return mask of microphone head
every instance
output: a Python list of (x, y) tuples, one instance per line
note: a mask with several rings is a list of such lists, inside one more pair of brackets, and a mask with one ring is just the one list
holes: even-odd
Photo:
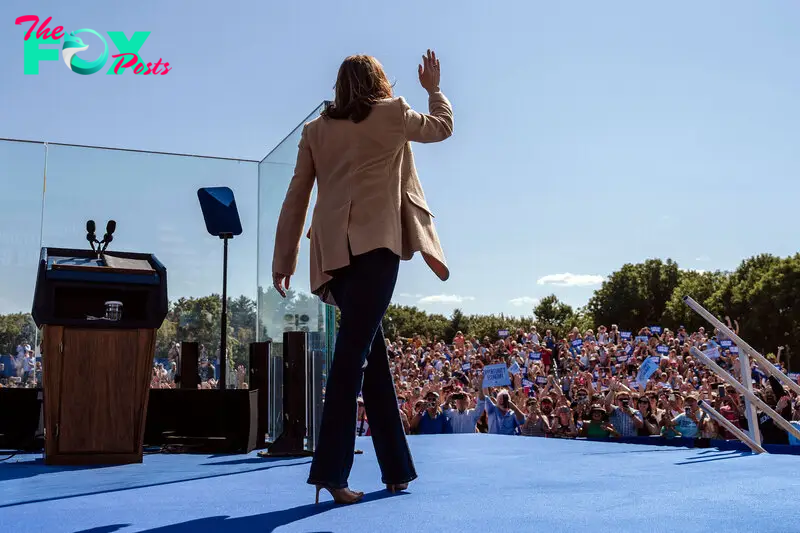
[(106, 233), (110, 235), (114, 233), (116, 228), (116, 223), (114, 220), (110, 220), (107, 224), (106, 229)]
[(86, 229), (87, 233), (91, 234), (95, 233), (96, 229), (95, 221), (93, 220), (88, 220), (86, 223)]

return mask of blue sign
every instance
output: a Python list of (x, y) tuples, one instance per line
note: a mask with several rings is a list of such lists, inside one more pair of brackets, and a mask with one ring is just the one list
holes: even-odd
[(632, 345), (627, 345), (624, 350), (627, 355), (630, 355), (633, 351), (634, 349)]
[(498, 335), (500, 338), (504, 338), (509, 336), (509, 331), (504, 329), (505, 330), (500, 330), (498, 331)]
[(531, 352), (529, 355), (529, 359), (536, 361), (542, 360), (541, 359), (541, 352)]
[(469, 371), (471, 368), (471, 363), (464, 363), (461, 368), (462, 368), (463, 371)]
[(661, 334), (663, 330), (662, 329), (660, 326), (651, 326), (650, 329), (651, 332), (655, 334)]
[(626, 331), (619, 332), (622, 339), (629, 340), (632, 338), (632, 332)]
[(647, 343), (649, 339), (647, 336), (637, 336), (636, 339), (635, 338), (637, 344), (640, 343)]
[(643, 390), (645, 388), (649, 379), (655, 371), (659, 368), (660, 358), (658, 357), (648, 357), (642, 364), (637, 375), (636, 380)]
[(737, 354), (739, 353), (739, 349), (738, 346), (732, 345), (730, 348), (730, 353), (733, 354)]
[(509, 367), (509, 372), (512, 374), (520, 374), (520, 369), (519, 365), (515, 362)]
[(725, 339), (720, 341), (720, 346), (728, 348), (732, 346), (732, 341), (730, 340)]
[(657, 353), (663, 354), (667, 354), (669, 353), (669, 349), (667, 346), (663, 345), (658, 345), (657, 348)]
[(484, 377), (483, 382), (483, 388), (508, 386), (511, 384), (508, 369), (504, 363), (499, 363), (501, 364), (488, 365), (484, 367), (483, 372)]
[(582, 347), (583, 343), (583, 340), (581, 339), (576, 339), (572, 341), (572, 345), (574, 348), (578, 348)]

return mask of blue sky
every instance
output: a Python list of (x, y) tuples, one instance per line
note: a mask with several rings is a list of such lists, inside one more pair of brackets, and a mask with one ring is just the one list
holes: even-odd
[[(427, 101), (416, 80), (416, 66), (426, 47), (434, 48), (442, 61), (442, 89), (455, 105), (456, 135), (441, 145), (415, 146), (419, 169), (453, 276), (443, 285), (419, 259), (403, 265), (395, 301), (449, 314), (456, 305), (467, 312), (529, 313), (533, 301), (552, 292), (572, 305), (583, 305), (603, 278), (624, 263), (670, 257), (692, 270), (733, 269), (746, 256), (764, 252), (785, 255), (796, 253), (796, 216), (800, 74), (799, 3), (789, 1), (617, 2), (452, 2), (264, 2), (140, 1), (121, 9), (118, 3), (84, 0), (71, 2), (6, 0), (0, 4), (0, 65), (0, 137), (221, 156), (259, 160), (323, 100), (330, 97), (338, 65), (350, 53), (370, 53), (380, 58), (401, 95), (420, 111)], [(29, 309), (41, 229), (45, 245), (83, 246), (83, 221), (115, 218), (120, 224), (113, 248), (155, 252), (169, 268), (171, 298), (219, 291), (221, 244), (205, 233), (194, 191), (201, 185), (230, 185), (236, 193), (246, 232), (232, 244), (230, 293), (254, 295), (257, 282), (258, 165), (50, 146), (44, 228), (40, 229), (44, 151), (41, 146), (0, 143), (0, 184), (7, 206), (0, 213), (0, 312)], [(17, 16), (36, 14), (70, 30), (152, 31), (140, 53), (149, 61), (168, 60), (174, 69), (164, 77), (85, 75), (71, 74), (62, 61), (42, 62), (40, 75), (23, 75), (23, 27), (13, 25)], [(274, 218), (291, 171), (289, 160), (262, 170), (262, 259), (268, 257)], [(298, 288), (308, 287), (305, 263), (294, 281)], [(86, 60), (101, 45), (88, 34)]]

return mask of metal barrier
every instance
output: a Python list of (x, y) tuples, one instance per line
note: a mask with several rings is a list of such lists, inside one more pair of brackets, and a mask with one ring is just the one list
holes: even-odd
[[(757, 453), (767, 453), (761, 445), (761, 437), (759, 429), (756, 407), (762, 409), (776, 424), (789, 433), (800, 439), (800, 431), (760, 399), (753, 393), (750, 366), (751, 357), (762, 370), (800, 394), (800, 386), (776, 368), (770, 362), (712, 314), (689, 296), (684, 296), (684, 303), (706, 320), (733, 343), (738, 349), (742, 383), (723, 369), (707, 355), (695, 347), (690, 348), (692, 355), (708, 367), (720, 378), (745, 397), (745, 404), (749, 430), (749, 435), (736, 428), (706, 402), (701, 402), (701, 408), (735, 435)], [(720, 419), (725, 420), (728, 424), (721, 423)]]

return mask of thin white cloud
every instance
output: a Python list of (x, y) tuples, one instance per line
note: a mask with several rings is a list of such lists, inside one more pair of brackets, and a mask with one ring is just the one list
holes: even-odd
[(537, 285), (547, 285), (547, 284), (559, 286), (588, 286), (599, 285), (605, 280), (605, 276), (593, 275), (586, 275), (567, 273), (562, 273), (560, 274), (552, 274), (541, 277), (537, 281)]
[(524, 297), (520, 297), (509, 300), (509, 304), (516, 307), (520, 307), (528, 305), (533, 305), (537, 303), (539, 299), (535, 298), (526, 296)]
[(695, 259), (697, 262), (707, 262), (711, 261), (710, 257), (706, 256), (707, 255), (703, 255), (698, 257)]
[(419, 301), (420, 304), (445, 304), (462, 303), (462, 302), (475, 300), (474, 297), (455, 295), (448, 295), (443, 294), (439, 295), (433, 295), (422, 297)]
[(420, 294), (400, 293), (396, 295), (399, 297), (406, 298), (422, 298), (423, 296), (424, 295)]

